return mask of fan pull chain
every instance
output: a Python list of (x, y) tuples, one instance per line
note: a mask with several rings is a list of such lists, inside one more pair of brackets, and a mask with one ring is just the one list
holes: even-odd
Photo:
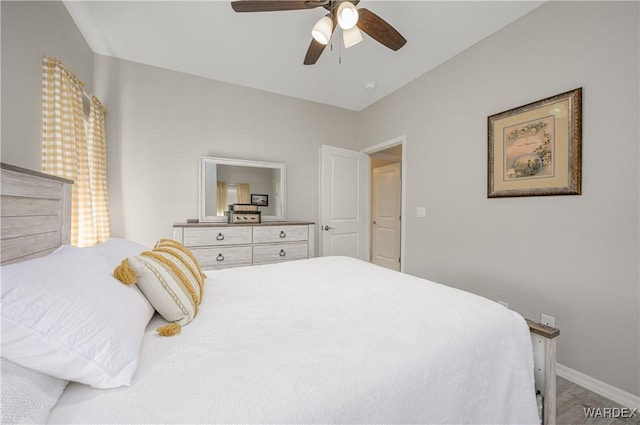
[(340, 66), (342, 62), (342, 43), (339, 42), (339, 60), (338, 62)]

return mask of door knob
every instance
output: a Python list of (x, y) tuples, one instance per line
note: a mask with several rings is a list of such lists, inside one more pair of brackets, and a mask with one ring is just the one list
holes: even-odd
[(327, 225), (325, 225), (324, 228), (325, 231), (336, 229), (333, 227), (331, 227)]

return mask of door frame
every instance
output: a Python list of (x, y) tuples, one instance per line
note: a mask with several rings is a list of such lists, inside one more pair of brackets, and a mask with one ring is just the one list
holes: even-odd
[[(401, 239), (400, 248), (400, 271), (404, 273), (405, 267), (405, 249), (406, 239), (405, 235), (406, 225), (406, 167), (406, 135), (403, 135), (360, 150), (370, 158), (373, 153), (381, 151), (398, 145), (402, 145), (401, 170), (401, 218), (400, 235)], [(368, 221), (366, 228), (366, 232), (367, 236), (366, 241), (367, 248), (371, 253), (371, 182), (372, 178), (369, 174), (368, 183), (368, 189), (365, 193), (365, 207), (367, 212), (365, 215)]]

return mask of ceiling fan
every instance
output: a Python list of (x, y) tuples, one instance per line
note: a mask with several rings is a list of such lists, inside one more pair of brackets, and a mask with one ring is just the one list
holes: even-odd
[(261, 12), (311, 9), (322, 7), (329, 12), (316, 23), (312, 30), (312, 39), (304, 60), (305, 65), (315, 64), (327, 45), (336, 27), (339, 26), (342, 30), (345, 47), (350, 47), (363, 40), (360, 29), (380, 43), (393, 50), (397, 51), (406, 44), (406, 39), (393, 27), (381, 18), (366, 8), (355, 8), (360, 0), (237, 0), (230, 3), (235, 12)]

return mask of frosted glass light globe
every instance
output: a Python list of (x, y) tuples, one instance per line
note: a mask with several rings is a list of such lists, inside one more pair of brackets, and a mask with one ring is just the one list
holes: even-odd
[(354, 27), (358, 21), (358, 11), (352, 3), (348, 1), (344, 1), (339, 5), (337, 13), (338, 19), (338, 23), (343, 30), (347, 30)]
[(324, 45), (328, 43), (331, 36), (333, 27), (332, 21), (327, 15), (318, 21), (314, 26), (311, 32), (313, 38), (318, 42)]
[(346, 49), (358, 43), (363, 40), (361, 32), (358, 27), (353, 26), (351, 29), (343, 30), (343, 41)]

